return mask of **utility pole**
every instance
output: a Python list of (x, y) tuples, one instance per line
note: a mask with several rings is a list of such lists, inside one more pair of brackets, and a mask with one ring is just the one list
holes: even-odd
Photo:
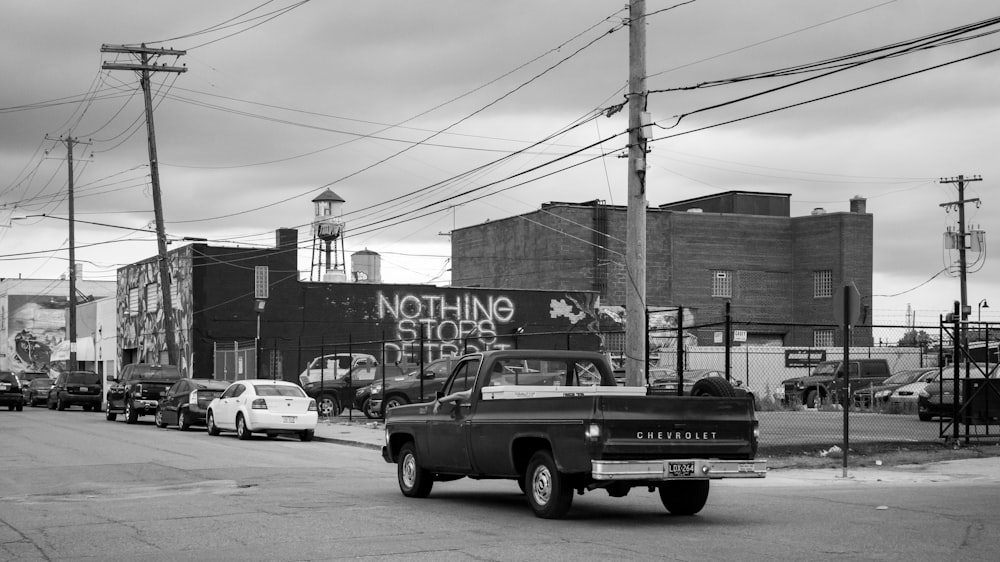
[(645, 25), (645, 0), (629, 0), (629, 92), (627, 98), (629, 107), (628, 162), (628, 189), (626, 263), (626, 386), (645, 386), (647, 337), (646, 330), (646, 217), (647, 207), (645, 183), (646, 156), (646, 136), (643, 127), (645, 119), (648, 123), (645, 52), (646, 42)]
[(69, 251), (69, 288), (68, 337), (70, 345), (69, 366), (70, 370), (75, 370), (79, 368), (77, 361), (77, 324), (76, 320), (77, 312), (76, 266), (75, 253), (75, 206), (74, 187), (73, 148), (74, 144), (82, 144), (78, 140), (73, 138), (70, 132), (65, 138), (60, 137), (59, 141), (65, 143), (67, 150), (69, 231), (68, 237)]
[(130, 54), (139, 58), (139, 64), (103, 62), (102, 70), (130, 70), (138, 72), (140, 76), (140, 82), (144, 95), (150, 167), (158, 250), (159, 276), (166, 346), (169, 365), (179, 365), (176, 347), (168, 255), (161, 200), (161, 195), (156, 148), (149, 72), (186, 72), (186, 67), (179, 67), (150, 64), (150, 57), (186, 55), (186, 51), (168, 49), (148, 48), (143, 44), (139, 47), (130, 47), (122, 45), (102, 45), (101, 52)]
[(969, 246), (965, 222), (965, 203), (974, 203), (979, 204), (979, 198), (965, 199), (966, 182), (979, 181), (983, 180), (979, 175), (967, 178), (960, 174), (957, 178), (941, 178), (938, 183), (945, 184), (956, 184), (958, 191), (958, 200), (939, 205), (947, 210), (957, 207), (959, 215), (959, 222), (956, 243), (959, 253), (960, 283), (960, 310), (962, 330), (961, 338), (963, 345), (967, 344), (968, 338), (968, 330), (966, 321), (969, 308), (967, 304), (968, 299), (967, 288), (967, 258), (966, 253)]

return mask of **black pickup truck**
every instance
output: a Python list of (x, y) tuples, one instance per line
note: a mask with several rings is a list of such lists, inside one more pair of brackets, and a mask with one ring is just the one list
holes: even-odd
[(124, 366), (118, 377), (108, 375), (107, 380), (112, 383), (106, 395), (107, 403), (106, 420), (115, 421), (118, 413), (124, 413), (126, 424), (135, 424), (139, 416), (146, 414), (154, 414), (161, 394), (182, 377), (178, 367), (171, 365), (145, 364), (130, 364)]
[(398, 406), (386, 411), (386, 442), (382, 450), (384, 461), (397, 464), (398, 484), (405, 497), (427, 497), (434, 483), (463, 478), (516, 480), (537, 517), (558, 518), (568, 513), (574, 493), (603, 489), (613, 497), (624, 497), (634, 486), (657, 491), (664, 506), (673, 514), (691, 515), (700, 511), (707, 501), (710, 479), (765, 477), (766, 461), (755, 460), (759, 432), (751, 397), (736, 395), (731, 386), (715, 385), (716, 393), (727, 396), (668, 396), (648, 394), (647, 388), (617, 386), (606, 356), (591, 352), (536, 350), (506, 350), (471, 354), (459, 358), (445, 385), (433, 402)]

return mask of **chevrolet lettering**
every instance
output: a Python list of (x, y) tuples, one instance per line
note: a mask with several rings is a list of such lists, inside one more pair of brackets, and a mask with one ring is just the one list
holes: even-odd
[(640, 431), (636, 433), (636, 438), (643, 440), (715, 440), (717, 432), (712, 431), (696, 432), (684, 431), (686, 432), (676, 431)]
[(726, 478), (764, 478), (767, 462), (755, 459), (759, 432), (752, 397), (739, 394), (724, 378), (692, 388), (691, 395), (665, 395), (641, 386), (618, 386), (606, 355), (588, 351), (519, 349), (476, 352), (458, 358), (432, 402), (401, 405), (385, 411), (385, 443), (381, 453), (386, 462), (397, 464), (397, 482), (404, 497), (426, 498), (434, 485), (468, 477), (475, 480), (504, 479), (515, 481), (536, 516), (551, 519), (563, 517), (571, 507), (574, 495), (602, 489), (615, 498), (625, 497), (632, 489), (656, 492), (665, 508), (674, 515), (694, 515), (706, 505), (711, 480)]

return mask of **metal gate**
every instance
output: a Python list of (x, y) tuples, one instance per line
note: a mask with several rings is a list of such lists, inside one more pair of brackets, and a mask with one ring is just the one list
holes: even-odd
[[(921, 412), (940, 416), (939, 434), (941, 438), (957, 442), (962, 438), (967, 444), (973, 439), (1000, 439), (1000, 377), (997, 372), (1000, 355), (1000, 325), (995, 323), (963, 321), (957, 311), (942, 319), (940, 329), (940, 338), (942, 354), (940, 365), (944, 365), (936, 383), (930, 385), (922, 398)], [(944, 343), (950, 339), (953, 344), (948, 358)]]

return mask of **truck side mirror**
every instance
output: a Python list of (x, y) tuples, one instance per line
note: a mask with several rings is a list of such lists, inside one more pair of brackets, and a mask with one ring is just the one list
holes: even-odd
[(444, 397), (444, 394), (442, 390), (439, 390), (435, 392), (435, 399), (438, 400)]
[(107, 375), (106, 377), (106, 381), (111, 382), (117, 382), (117, 380), (115, 376), (113, 375)]

